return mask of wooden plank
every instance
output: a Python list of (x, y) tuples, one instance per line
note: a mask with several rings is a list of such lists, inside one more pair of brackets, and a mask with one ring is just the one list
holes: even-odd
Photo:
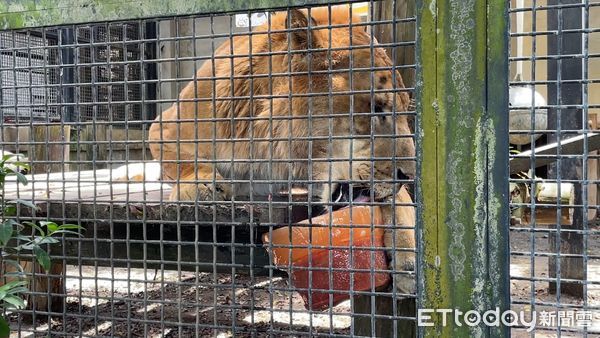
[(558, 149), (560, 146), (560, 155), (583, 155), (584, 145), (587, 142), (588, 151), (600, 150), (600, 133), (587, 133), (553, 143), (514, 155), (510, 161), (510, 170), (511, 174), (530, 170), (532, 160), (532, 156), (535, 156), (535, 167), (540, 167), (557, 161), (556, 156), (558, 153)]
[(81, 129), (79, 141), (80, 141), (80, 148), (85, 151), (86, 156), (83, 160), (87, 162), (85, 166), (91, 169), (99, 169), (106, 165), (102, 162), (108, 158), (108, 146), (105, 142), (107, 141), (107, 126), (102, 124), (94, 124), (92, 125), (87, 125)]
[[(145, 131), (141, 130), (131, 129), (125, 129), (112, 126), (108, 126), (111, 127), (107, 131), (106, 138), (115, 141), (124, 141), (139, 140), (140, 142), (148, 138)], [(129, 144), (130, 147), (137, 146), (133, 144)], [(137, 144), (138, 147), (142, 147), (142, 144)], [(118, 143), (114, 144), (117, 145)]]
[[(6, 183), (6, 199), (18, 198), (32, 200), (40, 208), (33, 214), (29, 208), (19, 208), (21, 220), (33, 218), (47, 218), (57, 222), (81, 224), (86, 230), (84, 239), (66, 238), (63, 246), (54, 247), (53, 256), (69, 264), (88, 264), (104, 266), (176, 269), (210, 271), (216, 266), (219, 271), (230, 272), (232, 263), (239, 272), (267, 273), (270, 262), (266, 251), (262, 249), (259, 238), (270, 226), (288, 223), (288, 203), (277, 204), (279, 199), (274, 198), (270, 216), (267, 203), (250, 205), (239, 202), (233, 207), (227, 203), (217, 204), (213, 202), (184, 202), (175, 204), (167, 202), (171, 186), (158, 182), (134, 183), (110, 182), (111, 170), (106, 169), (94, 171), (51, 173), (27, 176), (30, 182), (27, 186), (18, 185), (13, 178)], [(292, 207), (291, 221), (296, 222), (306, 218), (307, 212), (302, 205)], [(306, 201), (306, 190), (297, 189), (292, 192), (294, 201)], [(284, 195), (281, 200), (288, 200)]]
[[(549, 140), (554, 141), (565, 137), (564, 130), (583, 130), (588, 121), (583, 120), (583, 109), (575, 107), (587, 104), (584, 100), (585, 95), (582, 86), (573, 81), (585, 80), (581, 60), (569, 58), (549, 59), (547, 63), (548, 79), (548, 129), (558, 131), (549, 135)], [(587, 265), (584, 260), (584, 237), (581, 233), (562, 232), (549, 234), (549, 251), (553, 253), (562, 253), (580, 256), (571, 257), (549, 256), (548, 274), (550, 278), (560, 278), (576, 280), (579, 282), (560, 282), (560, 293), (582, 298), (587, 297), (584, 283), (587, 279)], [(572, 7), (549, 11), (547, 23), (548, 30), (557, 31), (557, 34), (549, 35), (547, 40), (548, 54), (561, 56), (579, 54), (583, 53), (583, 34), (573, 34), (565, 33), (563, 29), (579, 30), (585, 28), (582, 17), (584, 12), (582, 8)], [(548, 166), (548, 178), (570, 180), (577, 181), (574, 185), (574, 204), (583, 205), (583, 157), (579, 158), (561, 158)], [(574, 213), (570, 224), (563, 227), (565, 229), (584, 230), (584, 210), (578, 208)], [(578, 5), (581, 1), (573, 0), (548, 0), (548, 6)], [(556, 292), (558, 287), (559, 283), (549, 282), (549, 292)], [(578, 153), (584, 155), (596, 149), (591, 148), (584, 152), (583, 150)]]
[[(555, 228), (557, 221), (557, 208), (547, 208), (537, 207), (535, 214), (535, 227), (551, 227)], [(566, 225), (571, 223), (569, 216), (573, 209), (566, 208), (562, 208), (561, 219), (561, 225)], [(520, 227), (532, 225), (530, 222), (532, 221), (532, 216), (527, 216), (522, 220), (526, 223), (521, 224)]]
[(68, 170), (68, 166), (64, 163), (69, 160), (69, 150), (70, 126), (66, 125), (34, 125), (32, 129), (32, 139), (34, 143), (31, 146), (28, 155), (32, 163), (32, 173), (38, 173), (55, 172)]
[[(26, 176), (30, 183), (26, 186), (18, 185), (14, 178), (7, 179), (4, 192), (6, 199), (22, 199), (38, 201), (92, 201), (97, 200), (128, 201), (139, 201), (158, 202), (167, 200), (166, 196), (170, 193), (171, 189), (170, 185), (157, 182), (129, 183), (117, 182), (113, 183), (110, 179), (110, 169), (93, 171), (67, 172), (31, 175)], [(161, 191), (164, 196), (161, 200)], [(146, 198), (140, 199), (145, 194)]]
[[(28, 273), (32, 273), (35, 277), (29, 286), (31, 291), (37, 293), (36, 295), (29, 294), (27, 308), (29, 310), (35, 309), (37, 311), (49, 311), (47, 310), (62, 312), (64, 308), (64, 303), (62, 298), (57, 295), (66, 295), (66, 290), (64, 282), (64, 278), (59, 277), (65, 275), (64, 263), (60, 261), (54, 260), (51, 265), (50, 271), (46, 271), (36, 262), (28, 261), (23, 265), (23, 269)], [(45, 296), (49, 294), (51, 296)]]
[[(26, 175), (29, 182), (28, 186), (19, 185), (14, 177), (8, 177), (4, 189), (5, 199), (17, 199), (34, 200), (39, 202), (50, 201), (78, 201), (91, 202), (95, 201), (134, 202), (163, 202), (167, 201), (172, 188), (169, 184), (157, 182), (123, 182), (111, 180), (111, 169), (95, 170)], [(291, 192), (293, 202), (307, 201), (307, 190), (303, 188), (293, 188)], [(288, 192), (283, 191), (279, 194), (283, 200), (287, 201)], [(278, 198), (274, 197), (275, 203)]]
[[(587, 183), (587, 194), (588, 204), (587, 217), (588, 221), (594, 221), (597, 217), (597, 210), (596, 206), (598, 205), (598, 183)], [(590, 157), (587, 161), (587, 180), (592, 181), (597, 181), (599, 177), (598, 174), (598, 157), (599, 153), (596, 149), (595, 151), (590, 151), (589, 155)], [(590, 129), (594, 130), (598, 129), (597, 119), (596, 114), (589, 114), (588, 118), (589, 124)]]
[[(21, 255), (18, 257), (11, 257), (15, 260), (19, 262), (23, 272), (29, 276), (33, 276), (28, 286), (29, 290), (35, 294), (30, 293), (26, 295), (27, 305), (27, 310), (46, 311), (50, 310), (52, 311), (63, 312), (63, 303), (60, 298), (55, 297), (55, 295), (66, 294), (62, 277), (64, 274), (62, 262), (53, 260), (50, 271), (46, 272), (37, 262), (33, 256), (27, 256)], [(12, 277), (6, 277), (7, 273), (16, 271), (16, 267), (11, 265), (7, 265), (2, 267), (4, 275), (0, 277), (0, 286), (4, 285), (9, 282), (16, 279)], [(47, 296), (49, 293), (54, 294), (49, 297)]]
[[(373, 27), (373, 34), (380, 43), (394, 43), (415, 41), (415, 22), (402, 22), (394, 24), (379, 24)], [(392, 20), (396, 18), (401, 19), (414, 17), (415, 13), (415, 0), (397, 0), (395, 1), (380, 1), (372, 3), (373, 5), (374, 19), (377, 21)], [(415, 64), (415, 47), (412, 45), (394, 47), (395, 51), (390, 50), (393, 48), (387, 48), (388, 55), (395, 57), (395, 64), (399, 66), (407, 66)], [(405, 86), (410, 87), (414, 87), (415, 73), (415, 68), (406, 68), (399, 69)]]
[(30, 142), (30, 126), (6, 126), (6, 125), (0, 128), (0, 139), (2, 143), (1, 148), (8, 151), (15, 153), (23, 153), (27, 151), (27, 147), (26, 144)]
[[(270, 216), (267, 206), (263, 207), (242, 205), (233, 208), (229, 205), (209, 203), (202, 204), (188, 203), (184, 204), (103, 202), (97, 200), (93, 202), (53, 201), (36, 203), (39, 208), (35, 213), (35, 218), (46, 218), (62, 223), (76, 223), (84, 227), (83, 238), (66, 237), (58, 244), (50, 248), (53, 265), (49, 275), (61, 276), (64, 264), (190, 271), (231, 273), (233, 266), (237, 273), (251, 273), (256, 276), (285, 275), (282, 271), (272, 269), (268, 252), (262, 249), (261, 237), (275, 224), (287, 224), (288, 207), (272, 207)], [(49, 277), (35, 266), (38, 275), (34, 284), (34, 290), (43, 294), (31, 299), (30, 305), (39, 310), (47, 310), (49, 301), (52, 310), (61, 312), (63, 301), (60, 297), (45, 298), (48, 289), (55, 294), (64, 294), (64, 281), (58, 277)], [(21, 220), (34, 217), (30, 209), (21, 208), (19, 215)], [(292, 210), (292, 223), (306, 218), (306, 213), (297, 213)]]
[[(66, 237), (61, 245), (52, 247), (52, 256), (69, 264), (148, 268), (178, 269), (192, 271), (216, 271), (231, 272), (231, 266), (235, 265), (238, 272), (247, 273), (252, 269), (254, 274), (268, 273), (270, 262), (267, 252), (261, 248), (260, 236), (269, 229), (269, 220), (278, 224), (286, 224), (287, 208), (275, 208), (270, 218), (266, 209), (255, 206), (238, 206), (232, 209), (229, 205), (199, 204), (167, 204), (98, 202), (88, 203), (51, 201), (47, 203), (39, 203), (35, 216), (52, 219), (58, 222), (69, 222), (81, 224), (85, 229), (83, 238)], [(30, 209), (21, 209), (20, 218), (28, 218), (32, 216)]]
[[(414, 318), (416, 313), (416, 299), (412, 298), (401, 298), (395, 299), (390, 296), (376, 296), (375, 301), (369, 296), (354, 297), (354, 313), (364, 315), (355, 318), (354, 327), (354, 334), (358, 337), (371, 337), (374, 325), (375, 337), (394, 337), (393, 333), (394, 331), (392, 325), (397, 324), (396, 332), (398, 337), (416, 337), (416, 322), (411, 319), (399, 320), (401, 319), (393, 320), (383, 318), (375, 320), (369, 316), (373, 313), (382, 316), (393, 316), (394, 312), (394, 303), (396, 303), (396, 315), (408, 318)], [(391, 292), (388, 290), (376, 290), (383, 292)]]
[[(479, 308), (491, 309), (498, 307), (501, 311), (510, 309), (510, 260), (509, 237), (510, 209), (508, 205), (509, 195), (509, 126), (506, 114), (509, 110), (509, 99), (508, 95), (509, 83), (509, 63), (506, 55), (509, 55), (509, 2), (501, 0), (488, 0), (486, 11), (486, 91), (485, 98), (487, 111), (484, 113), (488, 120), (481, 125), (487, 134), (487, 149), (480, 155), (480, 159), (484, 164), (484, 171), (478, 173), (484, 177), (483, 193), (488, 196), (483, 214), (486, 219), (477, 225), (488, 229), (478, 232), (486, 238), (482, 241), (480, 236), (478, 242), (484, 250), (489, 250), (489, 261), (484, 264), (484, 269), (490, 269), (486, 272), (479, 270), (479, 278), (486, 281), (483, 293), (487, 293), (488, 297), (482, 300), (487, 303)], [(488, 337), (510, 337), (510, 328), (504, 327), (488, 327), (484, 326), (483, 329)], [(489, 274), (488, 279), (482, 278), (482, 273)], [(477, 217), (480, 213), (476, 212), (473, 216)]]
[[(420, 174), (420, 193), (417, 197), (419, 227), (420, 267), (418, 276), (419, 308), (432, 309), (474, 310), (481, 312), (499, 307), (501, 312), (509, 308), (508, 237), (509, 212), (507, 206), (508, 178), (508, 128), (506, 116), (508, 99), (508, 67), (506, 55), (508, 55), (508, 3), (503, 0), (475, 1), (449, 0), (424, 0), (417, 2), (418, 41), (417, 46), (417, 110), (421, 118), (420, 129), (416, 133), (419, 138)], [(452, 321), (442, 324), (442, 316), (432, 315), (430, 327), (422, 327), (424, 337), (509, 337), (508, 327), (496, 327), (457, 325)]]
[(334, 4), (345, 2), (341, 0), (287, 0), (283, 1), (271, 0), (223, 0), (201, 1), (161, 0), (124, 0), (120, 1), (110, 0), (105, 1), (89, 0), (78, 0), (74, 2), (67, 0), (0, 0), (0, 29), (20, 29), (24, 28), (81, 23), (89, 22), (110, 21), (183, 15), (198, 14), (220, 13), (236, 11), (261, 10), (281, 8), (287, 6), (301, 6)]

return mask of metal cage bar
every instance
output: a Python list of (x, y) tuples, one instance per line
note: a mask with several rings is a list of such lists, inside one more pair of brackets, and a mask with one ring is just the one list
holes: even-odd
[[(353, 129), (356, 120), (394, 122), (401, 117), (417, 118), (408, 102), (376, 103), (376, 96), (414, 92), (413, 82), (403, 88), (396, 71), (414, 72), (414, 61), (402, 62), (397, 53), (414, 54), (414, 36), (398, 38), (400, 30), (416, 30), (414, 13), (385, 4), (368, 1), (370, 11), (360, 21), (338, 24), (330, 15), (338, 3), (350, 4), (356, 1), (300, 2), (189, 3), (173, 2), (168, 6), (151, 2), (127, 1), (112, 4), (62, 1), (24, 4), (6, 1), (0, 15), (10, 37), (29, 34), (31, 28), (59, 36), (58, 46), (17, 45), (7, 48), (31, 56), (33, 51), (54, 50), (60, 63), (13, 67), (25, 73), (57, 71), (60, 80), (21, 84), (1, 83), (2, 88), (56, 90), (61, 100), (44, 104), (63, 112), (61, 121), (3, 123), (1, 127), (16, 128), (17, 150), (25, 149), (36, 165), (30, 191), (16, 185), (10, 193), (31, 199), (42, 207), (35, 212), (22, 211), (20, 218), (81, 223), (87, 230), (82, 238), (65, 238), (60, 247), (50, 252), (57, 269), (30, 273), (41, 288), (30, 293), (32, 307), (11, 314), (21, 331), (63, 336), (175, 335), (180, 337), (225, 334), (245, 335), (342, 336), (389, 335), (415, 331), (415, 290), (397, 288), (353, 290), (354, 275), (370, 274), (369, 284), (384, 274), (394, 281), (414, 282), (415, 264), (411, 261), (397, 269), (379, 265), (345, 269), (330, 266), (340, 258), (329, 252), (329, 267), (290, 265), (285, 272), (276, 267), (264, 249), (273, 249), (258, 236), (336, 206), (367, 204), (371, 207), (415, 207), (414, 203), (396, 200), (374, 201), (374, 191), (367, 196), (352, 175), (353, 165), (391, 161), (392, 176), (380, 179), (372, 167), (368, 184), (387, 183), (413, 185), (413, 180), (398, 173), (399, 161), (415, 161), (414, 155), (396, 156), (396, 139), (414, 139), (414, 133), (378, 132), (375, 124), (360, 132)], [(300, 29), (267, 27), (267, 32), (235, 28), (237, 15), (251, 17), (258, 8), (293, 13), (300, 4), (307, 13), (326, 10), (330, 17), (314, 28), (312, 21)], [(304, 55), (288, 40), (302, 30), (348, 30), (352, 46), (337, 48), (304, 45), (308, 53), (330, 55), (326, 66), (308, 63), (306, 70), (291, 60)], [(208, 201), (166, 200), (173, 184), (176, 197), (183, 178), (192, 184), (250, 184), (248, 199), (218, 200), (214, 189)], [(309, 174), (319, 165), (330, 173), (325, 179), (282, 177), (271, 179), (221, 175), (216, 166), (261, 166), (266, 160), (271, 168), (283, 165), (291, 172), (295, 165), (307, 165)], [(150, 169), (155, 163), (132, 163), (133, 159), (152, 160), (164, 163), (211, 167), (209, 177), (184, 177), (181, 172), (160, 182), (139, 184), (130, 175), (137, 164)], [(366, 155), (295, 158), (275, 158), (278, 146), (306, 143), (310, 154), (318, 143), (329, 142), (329, 155), (338, 150), (330, 144), (350, 141), (350, 148), (371, 142)], [(230, 143), (268, 144), (271, 148), (267, 157), (221, 157), (191, 158), (180, 147), (215, 147)], [(401, 244), (393, 234), (392, 244), (348, 249), (350, 266), (355, 252), (367, 254), (372, 262), (388, 254), (392, 262), (402, 255), (416, 256), (414, 244)], [(250, 122), (270, 125), (268, 137), (254, 137), (252, 123), (248, 134), (233, 141), (225, 136), (199, 140), (199, 131), (207, 131), (221, 123), (231, 123), (231, 132)], [(213, 126), (193, 129), (191, 139), (178, 128), (174, 136), (168, 140), (162, 127), (157, 141), (147, 139), (152, 125), (168, 125), (162, 114), (155, 121), (151, 109), (162, 112), (172, 106), (177, 124)], [(214, 85), (247, 83), (251, 89), (241, 94), (232, 86), (229, 94), (199, 98), (178, 95), (190, 80), (195, 92), (199, 81), (209, 81)], [(216, 47), (224, 42), (252, 41), (265, 35), (288, 36), (286, 49), (259, 46), (231, 55), (238, 46), (229, 44), (229, 55)], [(330, 274), (327, 286), (305, 289), (307, 309), (303, 307), (291, 272), (306, 273), (309, 286), (324, 270)], [(285, 78), (308, 77), (307, 93), (275, 93), (272, 84)], [(309, 115), (277, 114), (272, 102), (306, 100)], [(312, 195), (316, 185), (343, 185), (339, 191), (348, 201), (325, 201)], [(248, 102), (250, 116), (217, 116), (217, 104), (231, 102), (231, 107)], [(382, 227), (371, 213), (369, 224), (343, 224), (356, 237), (365, 227), (371, 231), (371, 244)], [(248, 60), (249, 73), (217, 75), (216, 63), (232, 66), (241, 60)], [(182, 105), (197, 107), (213, 104), (207, 116), (182, 118)], [(385, 48), (392, 62), (378, 63), (355, 56), (367, 52), (373, 55)], [(335, 289), (334, 271), (350, 275), (350, 291)], [(43, 289), (43, 281), (69, 280), (67, 291)], [(336, 164), (349, 161), (348, 179), (332, 179)], [(392, 232), (413, 231), (414, 224), (396, 224), (395, 215), (386, 223)], [(269, 73), (253, 74), (254, 60), (270, 59)], [(393, 154), (377, 155), (373, 142), (392, 142)], [(326, 314), (309, 308), (323, 294), (330, 304)], [(349, 89), (333, 91), (333, 78), (349, 77)], [(253, 107), (268, 101), (271, 105), (267, 116), (254, 115)], [(125, 179), (115, 183), (112, 169), (125, 164)], [(333, 63), (332, 57), (349, 51), (349, 65)], [(307, 135), (292, 137), (296, 124), (306, 121)], [(376, 15), (375, 4), (391, 6), (391, 16)], [(334, 102), (349, 95), (349, 111), (340, 111)], [(331, 249), (329, 245), (309, 245), (309, 258), (315, 258), (318, 250)], [(370, 31), (394, 31), (379, 44)], [(340, 122), (353, 126), (346, 135), (333, 134)], [(288, 136), (276, 137), (273, 124), (291, 130)], [(333, 309), (340, 293), (350, 298), (350, 303)], [(330, 79), (325, 92), (313, 91), (322, 79)], [(326, 95), (327, 111), (319, 111), (316, 102)], [(308, 195), (293, 194), (298, 185), (307, 186)], [(268, 183), (270, 196), (261, 196), (257, 191)], [(177, 146), (173, 157), (164, 156), (166, 147)], [(374, 72), (394, 73), (382, 82)], [(202, 73), (196, 73), (207, 62), (214, 68)], [(148, 153), (147, 148), (157, 144), (159, 155)], [(312, 135), (327, 122), (325, 135)], [(287, 195), (280, 197), (279, 185), (288, 189)], [(272, 63), (277, 58), (285, 60), (283, 67)], [(370, 73), (361, 82), (354, 77)], [(9, 138), (3, 138), (2, 146), (9, 146)], [(9, 76), (17, 73), (7, 65)], [(256, 83), (265, 84), (258, 93)], [(34, 326), (44, 320), (48, 326)], [(23, 316), (32, 316), (33, 324)], [(32, 105), (19, 102), (26, 109)]]
[[(315, 25), (298, 28), (238, 29), (237, 22), (261, 13), (271, 25), (270, 10), (287, 12), (300, 7), (308, 13), (360, 1), (344, 0), (158, 1), (0, 0), (0, 89), (1, 113), (11, 117), (0, 124), (18, 137), (2, 135), (2, 147), (34, 154), (34, 171), (54, 171), (34, 178), (29, 188), (10, 190), (18, 197), (40, 188), (55, 197), (76, 185), (79, 190), (68, 198), (33, 198), (43, 207), (35, 213), (21, 215), (23, 219), (81, 222), (87, 229), (86, 238), (66, 238), (60, 250), (50, 252), (61, 269), (31, 273), (38, 285), (67, 276), (72, 282), (69, 290), (31, 290), (32, 304), (40, 306), (13, 314), (20, 328), (27, 325), (24, 314), (51, 324), (31, 330), (59, 335), (143, 335), (200, 336), (219, 333), (246, 336), (401, 336), (409, 332), (422, 336), (509, 336), (508, 327), (442, 325), (440, 314), (432, 314), (434, 327), (418, 327), (418, 309), (484, 310), (497, 308), (539, 312), (593, 314), (598, 320), (597, 277), (599, 235), (597, 190), (600, 174), (592, 171), (600, 159), (598, 126), (586, 122), (600, 113), (600, 102), (595, 98), (600, 79), (597, 70), (600, 2), (585, 0), (420, 0), (414, 5), (402, 0), (371, 1), (365, 22)], [(362, 135), (353, 128), (345, 135), (333, 135), (340, 120), (354, 127), (356, 119), (414, 117), (416, 131), (402, 137), (416, 138), (418, 179), (395, 176), (391, 181), (410, 185), (416, 203), (369, 201), (368, 207), (405, 206), (417, 208), (417, 247), (401, 247), (394, 237), (389, 250), (418, 256), (416, 266), (399, 269), (367, 269), (374, 283), (376, 273), (387, 273), (395, 283), (417, 275), (417, 291), (408, 293), (397, 289), (349, 291), (349, 304), (322, 312), (303, 309), (291, 274), (276, 269), (260, 236), (340, 203), (313, 197), (317, 184), (333, 186), (348, 182), (346, 193), (353, 197), (359, 182), (333, 179), (335, 163), (348, 162), (348, 174), (357, 163), (392, 160), (395, 174), (400, 161), (416, 159), (373, 155), (375, 140), (394, 143), (398, 134), (378, 135), (373, 125)], [(302, 31), (347, 30), (350, 43), (358, 38), (353, 28), (374, 33), (363, 45), (337, 48), (310, 46), (300, 52), (290, 44), (276, 51), (271, 40), (261, 49), (253, 46), (232, 56), (237, 41), (255, 41), (265, 34), (289, 37)], [(171, 165), (209, 166), (208, 176), (188, 178), (180, 172), (157, 183), (138, 185), (127, 175), (127, 182), (115, 184), (110, 169), (131, 164), (133, 157), (145, 168), (153, 168), (152, 159)], [(251, 182), (247, 199), (219, 200), (214, 189), (211, 201), (167, 201), (168, 193), (184, 179), (191, 184), (233, 185)], [(350, 140), (350, 154), (359, 142), (370, 141), (370, 155), (312, 158), (275, 158), (278, 148), (303, 143), (309, 153), (326, 140), (328, 154), (334, 153), (333, 144)], [(147, 140), (151, 124), (168, 125), (170, 121), (155, 116), (174, 104), (179, 125), (211, 126), (213, 138), (199, 140), (199, 129), (186, 138), (178, 127), (176, 137)], [(297, 164), (307, 164), (308, 178), (221, 175), (217, 167), (285, 166), (291, 172)], [(416, 109), (378, 111), (375, 104), (360, 112), (356, 96), (368, 97), (372, 104), (379, 93), (416, 93)], [(531, 334), (521, 325), (512, 329), (514, 335), (567, 334), (590, 336), (600, 333), (597, 324), (577, 327), (563, 320), (552, 326), (538, 325)], [(251, 90), (240, 94), (232, 85), (228, 94), (187, 98), (178, 94), (192, 80), (194, 92), (199, 82), (211, 81), (213, 89), (219, 84), (248, 84)], [(289, 271), (304, 271), (310, 285), (321, 271), (330, 272), (326, 288), (319, 290), (332, 305), (337, 294), (331, 266), (324, 268), (311, 263), (306, 267), (289, 266)], [(543, 93), (549, 103), (507, 106), (509, 88), (527, 87)], [(231, 145), (232, 158), (186, 156), (181, 147), (213, 147)], [(378, 89), (374, 72), (399, 71), (408, 82), (404, 88)], [(284, 92), (274, 93), (274, 84), (282, 78), (307, 76), (307, 93)], [(273, 103), (299, 100), (306, 100), (307, 116), (278, 115)], [(356, 55), (384, 48), (393, 64), (376, 67), (372, 59), (362, 65)], [(218, 116), (215, 106), (223, 102), (249, 106), (249, 116)], [(268, 142), (267, 157), (235, 157), (236, 145), (247, 141), (251, 150)], [(217, 137), (216, 124), (228, 124), (233, 135), (237, 126), (249, 124), (249, 133), (239, 138)], [(215, 64), (232, 66), (241, 60), (250, 64), (248, 74), (220, 73)], [(546, 185), (554, 186), (559, 199), (515, 198), (520, 192), (533, 197)], [(319, 69), (312, 58), (301, 68), (291, 62), (305, 53), (329, 56)], [(181, 117), (183, 105), (212, 107), (206, 116)], [(507, 120), (516, 112), (524, 112), (530, 125), (508, 129)], [(331, 76), (348, 76), (349, 89), (334, 92)], [(277, 196), (276, 185), (292, 191), (299, 185), (308, 187), (303, 195)], [(336, 112), (335, 100), (351, 95), (349, 112)], [(254, 61), (269, 58), (267, 73), (253, 74)], [(350, 51), (348, 65), (334, 65), (331, 56)], [(539, 126), (538, 109), (549, 109), (549, 128)], [(508, 25), (508, 19), (527, 16), (530, 26)], [(308, 134), (292, 138), (294, 127), (305, 121)], [(267, 136), (255, 137), (255, 124), (269, 124)], [(315, 114), (320, 96), (327, 99), (325, 114)], [(311, 177), (318, 166), (329, 173), (325, 180)], [(524, 138), (528, 145), (507, 148), (514, 137)], [(330, 249), (328, 245), (309, 245), (310, 262), (318, 249)], [(328, 75), (328, 92), (312, 91)], [(260, 117), (252, 113), (258, 104), (270, 105)], [(384, 247), (369, 247), (370, 262)], [(383, 182), (371, 167), (369, 183)], [(389, 222), (395, 232), (413, 228)], [(213, 66), (201, 75), (196, 72), (208, 61)], [(178, 151), (170, 158), (164, 151), (175, 144)], [(154, 159), (148, 148), (156, 144), (160, 154)], [(317, 298), (308, 291), (306, 304), (313, 305)], [(522, 66), (521, 78), (506, 75)], [(229, 40), (228, 54), (217, 48)], [(56, 299), (69, 313), (52, 307)], [(290, 132), (278, 137), (276, 125)], [(268, 183), (268, 197), (257, 193)], [(370, 71), (361, 83), (353, 77)], [(353, 237), (360, 226), (348, 224)], [(347, 269), (351, 277), (366, 271)], [(35, 121), (24, 118), (28, 113), (41, 117)], [(523, 211), (522, 224), (513, 217)], [(372, 214), (369, 229), (377, 229)], [(273, 64), (281, 56), (285, 65)], [(76, 169), (87, 173), (65, 174)], [(324, 135), (312, 135), (320, 127)]]
[(511, 308), (527, 312), (538, 325), (532, 330), (524, 324), (514, 330), (517, 334), (525, 336), (545, 335), (573, 335), (586, 337), (597, 335), (598, 304), (596, 298), (598, 251), (598, 156), (597, 85), (599, 76), (597, 42), (599, 2), (593, 1), (553, 0), (549, 1), (511, 1), (510, 8), (511, 29), (510, 82), (511, 102), (510, 113), (511, 173), (510, 181), (511, 197)]

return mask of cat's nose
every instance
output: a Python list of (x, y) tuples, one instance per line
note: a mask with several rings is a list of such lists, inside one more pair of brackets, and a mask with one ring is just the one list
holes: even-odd
[(412, 174), (406, 175), (402, 169), (398, 169), (396, 175), (396, 179), (402, 181), (410, 180), (414, 178)]

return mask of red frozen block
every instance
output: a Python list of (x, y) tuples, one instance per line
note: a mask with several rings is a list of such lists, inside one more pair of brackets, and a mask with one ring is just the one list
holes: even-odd
[[(332, 213), (319, 216), (290, 227), (284, 227), (263, 235), (263, 243), (268, 244), (267, 249), (272, 252), (274, 263), (278, 268), (289, 271), (293, 285), (301, 295), (307, 309), (322, 310), (335, 305), (349, 298), (352, 291), (368, 291), (386, 285), (391, 279), (388, 273), (375, 271), (387, 270), (387, 263), (383, 248), (383, 236), (384, 230), (381, 226), (383, 222), (379, 207), (360, 206), (351, 208), (343, 208)], [(313, 226), (305, 226), (311, 222)], [(333, 298), (330, 304), (330, 294)]]
[[(383, 251), (361, 250), (353, 248), (352, 253), (347, 249), (320, 250), (311, 257), (310, 264), (308, 259), (294, 262), (290, 270), (293, 285), (302, 296), (306, 308), (313, 310), (323, 310), (336, 305), (350, 297), (351, 291), (366, 291), (373, 290), (390, 282), (390, 275), (385, 272), (374, 272), (378, 270), (387, 270), (386, 258)], [(330, 281), (330, 266), (333, 271)], [(331, 251), (331, 265), (328, 257)], [(360, 243), (355, 243), (358, 248)], [(330, 293), (332, 297), (330, 304)]]

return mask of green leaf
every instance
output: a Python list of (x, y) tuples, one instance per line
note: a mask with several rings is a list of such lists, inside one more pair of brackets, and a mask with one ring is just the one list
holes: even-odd
[(45, 237), (46, 235), (43, 229), (39, 226), (33, 222), (27, 221), (25, 221), (22, 223), (32, 228), (38, 232), (39, 232), (40, 236)]
[(85, 228), (79, 225), (71, 224), (65, 224), (58, 226), (58, 230), (85, 230)]
[(24, 185), (27, 185), (28, 183), (27, 177), (21, 173), (19, 172), (13, 171), (13, 172), (16, 176), (17, 177), (17, 181)]
[(29, 289), (25, 287), (17, 287), (12, 289), (11, 289), (8, 293), (12, 295), (19, 294), (21, 294), (29, 291)]
[(30, 201), (17, 199), (19, 200), (12, 200), (6, 203), (13, 204), (18, 204), (29, 207), (29, 208), (36, 209), (37, 211), (38, 207)]
[[(3, 259), (3, 262), (5, 266), (5, 275), (7, 275), (8, 277), (9, 274), (14, 275), (20, 275), (24, 274), (24, 271), (22, 266), (16, 261), (11, 259), (5, 259), (7, 258)], [(9, 266), (13, 266), (15, 269), (15, 271), (10, 272), (6, 272), (6, 267), (8, 267)]]
[(25, 243), (27, 244), (23, 244), (16, 247), (15, 248), (16, 251), (28, 250), (32, 250), (33, 248), (33, 244), (31, 243)]
[(85, 228), (79, 225), (73, 224), (64, 224), (59, 226), (59, 230), (66, 229), (83, 229)]
[(51, 234), (51, 236), (53, 236), (61, 234), (70, 234), (78, 237), (82, 237), (83, 235), (81, 233), (73, 231), (67, 230), (58, 230)]
[(21, 309), (25, 307), (25, 304), (22, 298), (12, 295), (4, 298), (3, 301), (9, 304), (18, 309)]
[(14, 271), (12, 272), (8, 272), (4, 274), (4, 277), (9, 278), (19, 278), (19, 279), (27, 277), (26, 276), (26, 274), (22, 271)]
[(2, 161), (0, 163), (1, 164), (3, 165), (7, 160), (11, 159), (11, 158), (16, 156), (16, 154), (14, 154), (10, 153), (12, 154), (6, 154), (2, 156)]
[(6, 177), (10, 176), (14, 176), (15, 175), (15, 171), (11, 168), (7, 167), (3, 167), (2, 170), (3, 172)]
[(9, 282), (0, 287), (0, 292), (2, 292), (9, 293), (12, 288), (14, 288), (18, 287), (25, 286), (28, 284), (27, 281), (13, 281)]
[(16, 161), (11, 161), (10, 164), (16, 167), (19, 167), (25, 169), (30, 169), (30, 167), (28, 163), (19, 161), (18, 160)]
[(33, 242), (34, 242), (34, 246), (35, 244), (39, 245), (46, 244), (51, 244), (58, 243), (59, 241), (58, 239), (50, 237), (36, 237)]
[(33, 222), (29, 221), (23, 221), (22, 224), (30, 227), (34, 227), (37, 225)]
[[(85, 228), (79, 225), (71, 224), (65, 224), (58, 226), (57, 230), (53, 232), (53, 235), (58, 234), (71, 234), (79, 237), (83, 237), (83, 236), (82, 232), (85, 232)], [(78, 230), (76, 231), (70, 231), (72, 230)]]
[(50, 257), (47, 252), (40, 247), (36, 245), (37, 246), (33, 246), (33, 252), (35, 255), (38, 262), (42, 267), (45, 271), (49, 271), (51, 266)]
[(19, 234), (15, 236), (15, 239), (18, 239), (20, 241), (27, 242), (31, 242), (31, 238), (30, 236), (26, 236), (21, 234)]
[(22, 287), (15, 288), (11, 290), (10, 289), (9, 295), (10, 293), (10, 297), (21, 297), (24, 293), (29, 292), (29, 289), (21, 286)]
[(3, 212), (3, 216), (7, 216), (9, 217), (16, 216), (16, 212), (17, 210), (15, 206), (13, 205), (6, 205)]
[(4, 258), (5, 256), (3, 255), (4, 260), (3, 258), (2, 262), (6, 265), (11, 265), (17, 268), (21, 267), (21, 266), (16, 260), (12, 259)]
[(4, 317), (0, 316), (0, 338), (8, 338), (10, 335), (10, 328), (9, 324)]
[(58, 226), (55, 222), (51, 222), (41, 221), (40, 224), (42, 226), (46, 226), (47, 230), (47, 234), (50, 235), (57, 230), (58, 230)]
[(5, 247), (11, 238), (12, 238), (14, 230), (14, 225), (16, 222), (12, 219), (8, 219), (1, 223), (0, 224), (0, 246), (4, 247), (4, 245)]
[(77, 236), (81, 236), (79, 232), (70, 231), (70, 229), (77, 230), (83, 230), (84, 228), (78, 225), (68, 224), (58, 225), (54, 222), (41, 221), (40, 224), (42, 227), (45, 226), (47, 230), (47, 236), (51, 236), (59, 234), (72, 234)]
[[(2, 160), (0, 162), (0, 166), (2, 165), (7, 161), (12, 158), (26, 157), (21, 153), (9, 153), (2, 156)], [(10, 162), (13, 163), (14, 161)]]

